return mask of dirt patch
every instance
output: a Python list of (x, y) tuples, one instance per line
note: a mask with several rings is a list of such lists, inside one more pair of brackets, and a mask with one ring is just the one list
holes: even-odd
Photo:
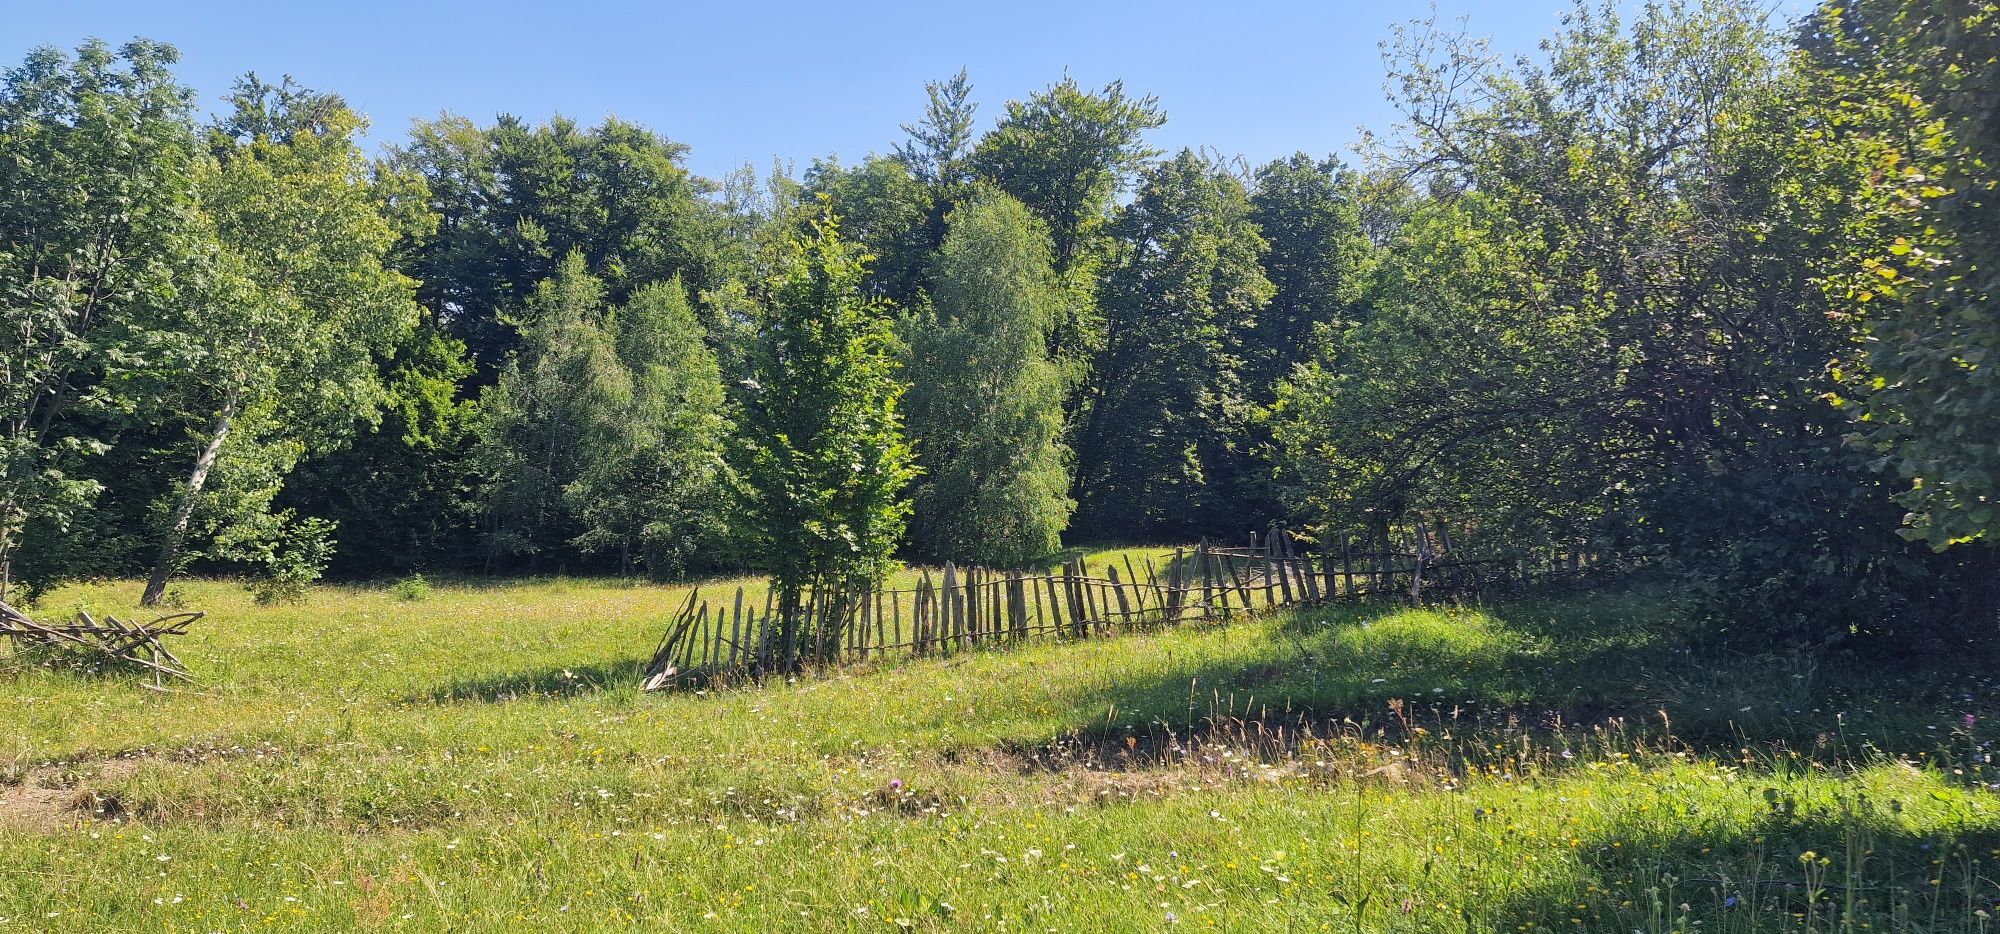
[(117, 796), (102, 790), (99, 783), (130, 776), (148, 756), (139, 755), (58, 763), (29, 769), (18, 783), (0, 784), (0, 829), (52, 832), (94, 821), (122, 821), (128, 818), (126, 807)]

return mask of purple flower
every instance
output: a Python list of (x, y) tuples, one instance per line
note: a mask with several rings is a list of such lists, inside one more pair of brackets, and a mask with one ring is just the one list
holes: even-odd
[(895, 779), (892, 779), (889, 785), (890, 790), (895, 791), (900, 791), (904, 786), (903, 781), (899, 778)]
[(1963, 725), (1968, 729), (1973, 727), (1976, 721), (1975, 715), (1967, 712), (1962, 719)]

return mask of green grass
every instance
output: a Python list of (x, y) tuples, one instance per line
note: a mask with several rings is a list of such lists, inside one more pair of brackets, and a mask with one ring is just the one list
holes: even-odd
[[(231, 583), (189, 582), (185, 602), (210, 613), (178, 647), (203, 684), (166, 696), (118, 678), (15, 664), (0, 686), (0, 931), (422, 930), (1519, 931), (1984, 930), (2000, 896), (2000, 821), (1984, 760), (1993, 682), (1973, 674), (1873, 672), (1863, 659), (1695, 654), (1670, 608), (1652, 593), (1523, 597), (1481, 609), (1360, 607), (1082, 643), (1046, 642), (766, 685), (669, 696), (639, 694), (636, 673), (684, 590), (601, 581), (547, 580), (509, 584), (433, 583), (424, 600), (402, 600), (387, 587), (320, 588), (301, 606), (259, 607)], [(57, 591), (41, 610), (129, 613), (139, 586), (120, 582)]]

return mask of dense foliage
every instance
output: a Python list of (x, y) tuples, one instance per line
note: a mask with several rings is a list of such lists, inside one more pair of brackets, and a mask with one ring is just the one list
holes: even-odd
[(901, 492), (915, 475), (898, 405), (904, 390), (897, 377), (890, 306), (864, 293), (865, 255), (841, 238), (837, 221), (829, 214), (804, 218), (802, 228), (789, 239), (758, 299), (758, 335), (741, 405), (740, 428), (727, 452), (740, 542), (750, 565), (771, 575), (789, 645), (807, 645), (807, 655), (817, 657), (838, 647), (801, 641), (836, 629), (803, 632), (797, 611), (804, 587), (857, 588), (884, 578), (907, 521), (908, 505)]
[(1045, 227), (1017, 201), (1002, 193), (988, 193), (955, 209), (931, 276), (931, 303), (919, 308), (907, 321), (910, 430), (923, 471), (912, 491), (911, 548), (928, 557), (1014, 568), (1058, 551), (1073, 507), (1062, 407), (1063, 373), (1047, 354), (1047, 341), (1064, 299), (1051, 267), (1051, 248)]
[(1154, 97), (1064, 79), (1003, 106), (983, 131), (968, 74), (934, 82), (890, 155), (702, 179), (686, 170), (684, 146), (640, 125), (439, 116), (371, 162), (356, 145), (362, 122), (335, 95), (244, 79), (225, 118), (199, 125), (169, 48), (148, 42), (32, 53), (0, 92), (0, 587), (155, 569), (155, 599), (183, 566), (257, 571), (277, 597), (320, 572), (577, 570), (676, 576), (725, 566), (767, 569), (790, 587), (874, 578), (898, 556), (1020, 566), (1086, 538), (1230, 538), (1280, 521), (1323, 543), (1393, 541), (1419, 525), (1484, 544), (1595, 543), (1676, 580), (1723, 633), (1797, 643), (1873, 635), (1966, 639), (1993, 608), (2000, 483), (2000, 388), (1993, 383), (1999, 13), (1969, 0), (1870, 0), (1819, 9), (1790, 27), (1720, 0), (1693, 0), (1635, 12), (1579, 5), (1539, 59), (1500, 63), (1476, 40), (1417, 22), (1385, 46), (1401, 127), (1370, 139), (1354, 166), (1301, 153), (1253, 169), (1202, 151), (1164, 156), (1146, 140), (1166, 115)]

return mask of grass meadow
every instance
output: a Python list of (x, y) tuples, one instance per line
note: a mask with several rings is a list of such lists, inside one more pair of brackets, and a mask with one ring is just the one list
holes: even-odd
[[(557, 580), (437, 583), (418, 601), (383, 586), (318, 587), (299, 605), (259, 606), (235, 583), (188, 582), (180, 600), (211, 614), (175, 645), (202, 683), (167, 695), (115, 677), (0, 656), (0, 931), (483, 930), (860, 931), (1986, 931), (2000, 907), (2000, 820), (1987, 748), (2000, 731), (1993, 679), (1976, 671), (1910, 673), (1849, 656), (1727, 654), (1705, 648), (1662, 592), (1522, 594), (1468, 606), (1348, 606), (1089, 642), (1046, 642), (840, 671), (823, 677), (667, 695), (640, 694), (637, 673), (685, 589), (623, 582)], [(136, 615), (137, 582), (107, 582), (47, 594), (38, 612)]]

